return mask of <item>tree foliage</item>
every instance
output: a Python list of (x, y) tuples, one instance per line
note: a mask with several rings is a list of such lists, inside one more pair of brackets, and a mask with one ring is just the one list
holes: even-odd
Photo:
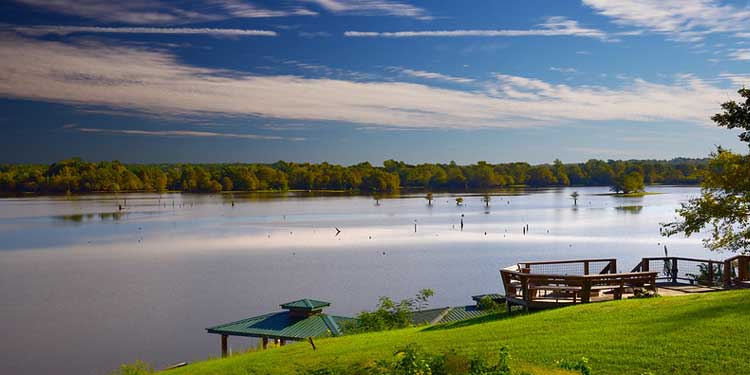
[(420, 311), (429, 306), (429, 299), (435, 294), (432, 289), (425, 288), (418, 291), (415, 297), (401, 300), (397, 302), (386, 296), (381, 296), (376, 310), (372, 311), (364, 311), (358, 314), (356, 324), (346, 328), (347, 332), (352, 333), (388, 330), (408, 327), (413, 325), (412, 313), (416, 311)]
[(386, 160), (380, 168), (366, 162), (350, 166), (329, 164), (293, 163), (281, 161), (271, 164), (123, 164), (116, 161), (94, 163), (75, 158), (58, 162), (48, 166), (24, 164), (0, 165), (0, 193), (58, 193), (140, 191), (163, 191), (167, 190), (200, 193), (209, 193), (223, 191), (253, 191), (294, 189), (303, 190), (347, 190), (371, 193), (392, 191), (403, 187), (425, 189), (429, 191), (442, 190), (488, 189), (518, 185), (543, 186), (587, 185), (594, 186), (611, 186), (629, 173), (637, 172), (642, 175), (645, 183), (694, 184), (699, 182), (701, 174), (707, 167), (706, 160), (678, 159), (667, 161), (612, 161), (593, 160), (578, 164), (564, 164), (557, 159), (553, 164), (531, 165), (523, 162), (492, 164), (482, 161), (475, 164), (459, 166), (455, 163), (410, 165), (400, 161)]
[[(724, 250), (746, 253), (750, 244), (750, 156), (734, 153), (719, 147), (711, 156), (701, 184), (702, 192), (700, 197), (691, 199), (685, 203), (676, 211), (680, 218), (674, 222), (662, 224), (662, 234), (668, 236), (681, 233), (689, 236), (707, 228), (711, 235), (703, 240), (705, 246), (712, 250)], [(731, 101), (722, 104), (723, 111), (711, 118), (718, 126), (730, 129), (740, 128), (746, 130), (738, 136), (742, 141), (750, 142), (750, 90), (742, 88), (738, 93), (746, 101), (741, 104)]]
[(610, 190), (618, 193), (622, 193), (626, 194), (643, 191), (645, 187), (644, 184), (644, 179), (641, 173), (633, 171), (622, 175), (614, 179)]

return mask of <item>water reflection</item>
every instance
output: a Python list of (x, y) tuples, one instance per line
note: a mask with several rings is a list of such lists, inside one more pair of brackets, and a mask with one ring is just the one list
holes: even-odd
[(640, 205), (629, 205), (625, 206), (621, 206), (615, 207), (615, 210), (622, 213), (631, 214), (639, 214), (643, 210), (644, 206)]

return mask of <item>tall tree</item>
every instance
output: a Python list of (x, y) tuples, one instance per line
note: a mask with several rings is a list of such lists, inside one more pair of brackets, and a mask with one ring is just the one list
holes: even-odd
[[(662, 224), (662, 234), (668, 236), (683, 232), (687, 236), (697, 233), (704, 228), (709, 228), (710, 236), (703, 240), (705, 246), (712, 250), (727, 250), (735, 252), (747, 252), (750, 245), (750, 174), (750, 155), (740, 155), (719, 147), (712, 155), (702, 183), (702, 193), (700, 197), (694, 198), (683, 204), (676, 211), (680, 217), (678, 221)], [(738, 128), (745, 130), (739, 136), (741, 141), (750, 142), (750, 89), (744, 88), (738, 91), (744, 102), (729, 101), (721, 105), (723, 110), (711, 118), (718, 126), (730, 129)]]

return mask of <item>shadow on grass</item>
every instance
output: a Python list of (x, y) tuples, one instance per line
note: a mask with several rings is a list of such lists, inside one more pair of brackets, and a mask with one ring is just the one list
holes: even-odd
[(490, 314), (474, 318), (426, 327), (421, 331), (435, 331), (467, 327), (472, 325), (481, 324), (527, 315), (529, 313), (518, 310), (515, 310), (509, 314), (503, 311)]

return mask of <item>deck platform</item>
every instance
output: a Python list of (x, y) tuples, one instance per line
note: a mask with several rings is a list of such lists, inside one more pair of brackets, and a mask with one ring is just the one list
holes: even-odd
[(665, 257), (645, 258), (629, 272), (617, 273), (617, 259), (583, 259), (551, 261), (522, 262), (500, 270), (505, 292), (506, 304), (509, 310), (513, 306), (520, 306), (526, 309), (546, 309), (582, 303), (598, 302), (653, 295), (668, 296), (676, 296), (719, 291), (750, 286), (750, 256), (739, 255), (723, 261), (677, 257)]

